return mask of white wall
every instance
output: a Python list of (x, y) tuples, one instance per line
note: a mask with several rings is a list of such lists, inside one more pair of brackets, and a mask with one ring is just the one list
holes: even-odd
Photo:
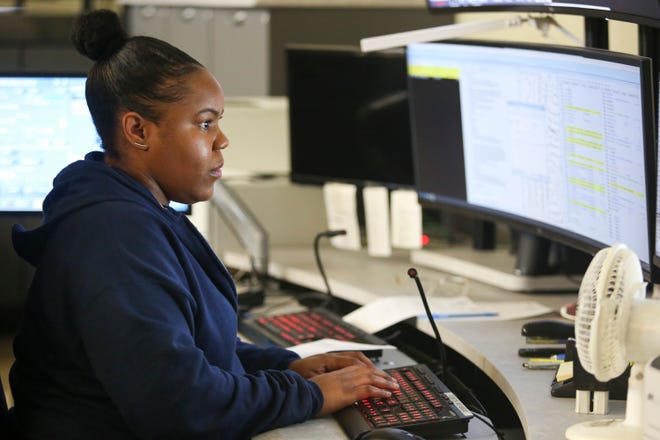
[(290, 169), (288, 117), (288, 101), (286, 97), (228, 97), (225, 101), (225, 111), (221, 124), (222, 130), (229, 139), (230, 145), (223, 153), (225, 160), (225, 169), (229, 171), (238, 170), (254, 173), (261, 173), (288, 174)]

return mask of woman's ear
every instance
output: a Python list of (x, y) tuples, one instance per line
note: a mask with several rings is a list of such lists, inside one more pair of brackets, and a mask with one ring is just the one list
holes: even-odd
[(122, 135), (129, 145), (143, 151), (148, 151), (149, 147), (147, 141), (146, 142), (147, 136), (146, 120), (137, 112), (130, 111), (125, 113), (121, 116), (121, 123)]

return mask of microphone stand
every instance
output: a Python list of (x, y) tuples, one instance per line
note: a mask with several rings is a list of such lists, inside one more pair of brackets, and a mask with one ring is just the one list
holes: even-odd
[(425, 292), (418, 276), (418, 271), (414, 268), (409, 268), (407, 272), (408, 276), (414, 280), (423, 303), (427, 317), (432, 327), (434, 333), (441, 365), (441, 372), (440, 377), (443, 382), (446, 381), (446, 376), (448, 375), (446, 354), (442, 340), (429, 306)]
[(488, 417), (488, 413), (479, 400), (474, 394), (471, 389), (464, 384), (458, 377), (449, 371), (448, 366), (446, 352), (439, 332), (432, 314), (422, 285), (417, 272), (416, 268), (409, 268), (407, 272), (408, 276), (414, 280), (423, 303), (425, 311), (433, 330), (438, 349), (441, 365), (441, 369), (440, 378), (450, 389), (464, 393), (465, 397), (458, 397), (467, 402), (467, 396), (478, 409), (469, 408), (479, 418), (490, 427), (497, 434), (498, 438), (502, 438), (500, 432), (491, 424), (481, 417)]

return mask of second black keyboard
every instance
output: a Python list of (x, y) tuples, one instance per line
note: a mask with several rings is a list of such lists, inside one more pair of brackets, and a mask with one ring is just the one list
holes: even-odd
[(275, 345), (283, 347), (288, 347), (325, 338), (330, 338), (338, 340), (381, 345), (387, 344), (387, 342), (343, 320), (341, 316), (325, 308), (315, 308), (304, 311), (264, 316), (246, 317), (239, 324), (239, 331), (255, 343), (262, 345)]

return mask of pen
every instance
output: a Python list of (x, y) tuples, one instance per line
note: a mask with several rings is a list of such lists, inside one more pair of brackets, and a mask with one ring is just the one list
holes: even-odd
[[(451, 313), (445, 314), (433, 313), (432, 316), (435, 319), (442, 319), (459, 318), (482, 317), (495, 317), (499, 315), (494, 312), (475, 312), (473, 313)], [(422, 318), (426, 317), (425, 315), (421, 315), (418, 317)]]
[(526, 361), (528, 362), (534, 363), (543, 362), (547, 362), (560, 363), (564, 361), (564, 355), (554, 355), (549, 357), (535, 358), (531, 358)]
[(526, 368), (532, 370), (548, 370), (557, 369), (558, 367), (561, 363), (559, 362), (526, 362), (521, 365)]
[(564, 339), (555, 339), (539, 337), (527, 337), (525, 341), (529, 344), (559, 344), (566, 345), (568, 340)]
[(528, 359), (528, 361), (523, 363), (523, 367), (530, 369), (552, 369), (557, 367), (564, 362), (565, 355), (561, 354), (559, 355), (554, 355), (547, 358), (532, 358)]
[(518, 350), (518, 355), (522, 357), (545, 357), (549, 356), (563, 354), (566, 350), (566, 346), (560, 347), (523, 347)]

